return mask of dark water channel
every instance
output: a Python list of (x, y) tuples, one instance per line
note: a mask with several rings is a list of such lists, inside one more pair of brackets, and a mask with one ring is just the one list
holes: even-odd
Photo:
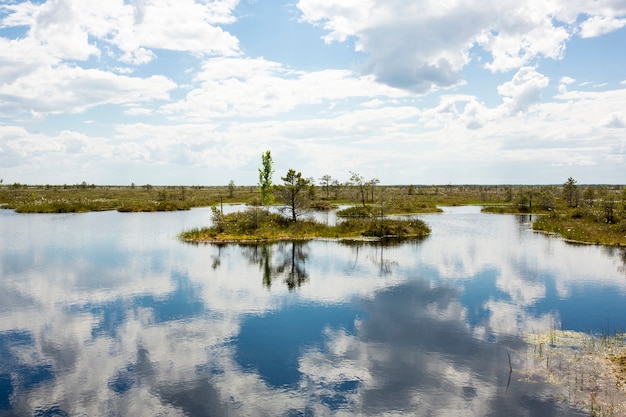
[(134, 214), (109, 212), (68, 215), (20, 215), (8, 210), (0, 210), (0, 416), (325, 416), (329, 415), (390, 416), (566, 416), (579, 414), (554, 397), (554, 387), (524, 380), (516, 368), (510, 375), (507, 352), (520, 352), (523, 334), (557, 328), (599, 333), (626, 329), (626, 257), (622, 249), (573, 245), (529, 231), (529, 217), (480, 214), (478, 207), (448, 208), (444, 214), (421, 216), (432, 227), (432, 235), (420, 241), (391, 245), (321, 241), (259, 245), (190, 245), (176, 240), (177, 232), (206, 224), (211, 215), (207, 208), (187, 212)]

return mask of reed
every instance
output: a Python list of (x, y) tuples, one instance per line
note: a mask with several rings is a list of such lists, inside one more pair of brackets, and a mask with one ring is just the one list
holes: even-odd
[(538, 378), (561, 388), (562, 392), (556, 395), (567, 400), (574, 406), (587, 411), (593, 416), (626, 416), (626, 348), (625, 335), (622, 333), (595, 335), (578, 332), (551, 329), (546, 332), (527, 336), (530, 352), (526, 354), (527, 360), (525, 373), (528, 379)]

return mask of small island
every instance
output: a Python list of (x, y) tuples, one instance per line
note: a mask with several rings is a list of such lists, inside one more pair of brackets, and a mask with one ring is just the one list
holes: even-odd
[[(303, 177), (301, 173), (290, 168), (282, 179), (283, 183), (279, 185), (272, 185), (273, 163), (270, 151), (266, 151), (262, 156), (262, 166), (259, 170), (259, 181), (258, 188), (262, 207), (251, 207), (243, 211), (226, 214), (215, 206), (212, 207), (212, 226), (194, 229), (180, 233), (181, 240), (192, 242), (254, 242), (288, 240), (327, 239), (360, 239), (381, 240), (387, 238), (419, 238), (430, 234), (430, 228), (421, 220), (413, 218), (390, 219), (385, 216), (385, 205), (381, 203), (375, 208), (366, 205), (365, 200), (366, 188), (364, 178), (353, 172), (351, 181), (356, 184), (362, 199), (362, 206), (355, 216), (354, 210), (347, 210), (343, 215), (347, 218), (332, 227), (303, 217), (303, 213), (310, 208), (312, 181)], [(277, 198), (282, 204), (276, 213), (269, 209)]]
[(611, 246), (626, 246), (626, 187), (614, 186), (586, 186), (582, 191), (574, 178), (570, 177), (558, 190), (554, 187), (524, 186), (519, 187), (516, 197), (512, 192), (507, 198), (508, 204), (486, 205), (481, 211), (491, 213), (522, 214), (538, 215), (531, 225), (534, 231), (559, 236), (568, 242), (586, 244), (597, 244)]
[(326, 225), (310, 219), (299, 219), (295, 221), (279, 213), (272, 212), (258, 207), (251, 207), (245, 210), (224, 215), (219, 209), (213, 207), (213, 225), (209, 227), (197, 228), (182, 232), (179, 237), (184, 241), (193, 242), (215, 243), (246, 242), (259, 242), (288, 240), (339, 239), (380, 240), (394, 238), (403, 239), (425, 237), (430, 233), (430, 229), (426, 223), (419, 219), (412, 218), (398, 219), (362, 217), (346, 219), (333, 226)]

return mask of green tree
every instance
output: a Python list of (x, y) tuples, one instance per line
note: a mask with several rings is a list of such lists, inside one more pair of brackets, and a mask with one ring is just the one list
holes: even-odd
[(507, 186), (506, 188), (505, 186), (505, 196), (504, 198), (506, 202), (512, 202), (513, 200), (513, 190), (511, 186)]
[(537, 199), (539, 207), (544, 210), (552, 211), (556, 208), (556, 204), (550, 190), (546, 188), (544, 189), (538, 194)]
[(222, 211), (215, 206), (211, 206), (212, 214), (212, 221), (214, 225), (220, 233), (224, 232), (225, 228), (225, 220), (223, 211)]
[(291, 221), (297, 221), (302, 210), (306, 205), (307, 198), (306, 197), (304, 191), (309, 189), (311, 180), (303, 178), (301, 172), (297, 172), (293, 169), (289, 169), (285, 177), (282, 176), (283, 184), (279, 189), (281, 199), (288, 207), (290, 214)]
[(567, 203), (568, 207), (576, 207), (578, 204), (578, 198), (579, 200), (578, 194), (577, 181), (570, 176), (563, 186), (563, 191), (565, 199)]
[(337, 200), (339, 196), (339, 190), (341, 186), (341, 183), (336, 179), (334, 179), (331, 184), (332, 187), (334, 191), (334, 199)]
[(372, 179), (366, 183), (366, 185), (369, 189), (369, 191), (371, 195), (370, 201), (372, 201), (373, 202), (375, 198), (374, 196), (374, 192), (377, 185), (378, 184), (380, 183), (380, 180), (376, 178), (374, 178)]
[(603, 200), (604, 221), (609, 224), (613, 224), (617, 223), (617, 205), (615, 201), (611, 196), (606, 196)]
[(351, 176), (349, 182), (351, 185), (356, 186), (359, 191), (361, 196), (361, 201), (364, 208), (365, 206), (365, 198), (366, 184), (365, 180), (363, 176), (357, 173), (350, 171)]
[(262, 167), (258, 169), (259, 173), (259, 181), (258, 188), (260, 193), (261, 199), (261, 204), (267, 207), (271, 205), (274, 200), (274, 196), (272, 192), (272, 177), (274, 172), (273, 167), (273, 162), (271, 154), (269, 150), (262, 154)]
[(591, 207), (594, 205), (594, 201), (596, 197), (595, 192), (592, 186), (587, 186), (584, 191), (583, 194), (583, 201), (585, 205)]
[(326, 198), (326, 199), (330, 199), (329, 198), (330, 187), (332, 183), (332, 178), (330, 175), (326, 174), (320, 178), (321, 185), (325, 192)]
[(517, 199), (516, 198), (515, 205), (516, 205), (518, 210), (523, 213), (530, 212), (532, 207), (531, 199), (530, 199), (528, 194), (523, 192), (520, 192)]
[(228, 183), (228, 187), (229, 197), (231, 198), (233, 197), (235, 188), (235, 184), (234, 180), (230, 180), (229, 185)]

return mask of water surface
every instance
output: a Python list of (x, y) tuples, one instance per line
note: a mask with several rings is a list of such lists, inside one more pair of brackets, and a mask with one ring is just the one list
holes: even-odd
[(533, 233), (529, 228), (530, 217), (480, 214), (478, 207), (460, 207), (438, 214), (420, 216), (432, 227), (432, 235), (422, 240), (386, 246), (372, 243), (319, 241), (257, 245), (193, 245), (178, 241), (175, 236), (184, 229), (206, 225), (212, 213), (207, 209), (170, 213), (123, 213), (111, 212), (59, 215), (22, 215), (3, 209), (0, 215), (0, 415), (70, 416), (81, 415), (295, 416), (358, 415), (457, 416), (461, 415), (562, 416), (579, 414), (555, 398), (555, 387), (525, 381), (520, 368), (509, 374), (508, 351), (516, 367), (522, 367), (523, 334), (555, 328), (604, 333), (626, 328), (626, 279), (623, 249), (572, 245), (555, 238)]

